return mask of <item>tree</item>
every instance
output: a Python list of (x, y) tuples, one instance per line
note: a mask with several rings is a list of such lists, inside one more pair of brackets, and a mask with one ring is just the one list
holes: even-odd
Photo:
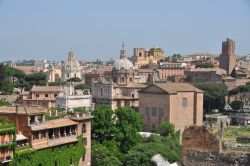
[(179, 62), (177, 61), (181, 59), (181, 55), (179, 54), (173, 54), (172, 59), (171, 57), (171, 62), (174, 63)]
[(75, 89), (78, 90), (90, 89), (90, 87), (85, 84), (79, 84), (75, 86)]
[(228, 89), (226, 85), (222, 84), (197, 84), (193, 85), (200, 89), (204, 91), (204, 107), (207, 112), (210, 112), (211, 109), (223, 109), (225, 105), (225, 97), (226, 97), (228, 93)]
[(120, 166), (122, 164), (118, 156), (119, 152), (119, 150), (117, 150), (117, 147), (113, 147), (111, 148), (107, 147), (102, 144), (98, 143), (95, 140), (92, 144), (91, 149), (91, 165), (98, 166)]
[(116, 116), (116, 120), (115, 125), (117, 129), (116, 141), (120, 142), (120, 148), (123, 153), (127, 152), (128, 150), (139, 142), (140, 142), (140, 137), (138, 133), (139, 132), (141, 131), (142, 127), (142, 120), (139, 114), (133, 110), (129, 108), (118, 108), (115, 112)]
[(204, 62), (205, 63), (200, 63), (196, 65), (196, 68), (214, 68), (214, 65), (210, 63)]
[(249, 98), (250, 88), (250, 86), (248, 85), (243, 85), (236, 87), (236, 88), (229, 91), (229, 96), (233, 96), (237, 99), (235, 100), (239, 100), (241, 103), (241, 110), (243, 110), (243, 101), (248, 98)]
[(174, 134), (175, 132), (175, 128), (173, 124), (172, 124), (168, 121), (167, 121), (161, 125), (160, 130), (160, 134), (163, 136), (170, 136)]
[(182, 160), (181, 159), (181, 146), (178, 140), (173, 137), (168, 138), (156, 135), (153, 134), (143, 142), (135, 146), (126, 154), (125, 154), (123, 162), (124, 162), (124, 165), (135, 166), (141, 165), (146, 166), (152, 166), (153, 164), (151, 161), (151, 159), (154, 155), (159, 154), (161, 155), (170, 162), (174, 162)]
[(81, 82), (82, 80), (81, 79), (77, 77), (73, 77), (73, 78), (68, 79), (67, 82)]
[(91, 135), (92, 133), (92, 138), (98, 142), (101, 143), (105, 141), (109, 141), (114, 140), (114, 134), (116, 133), (116, 129), (114, 123), (113, 112), (110, 106), (101, 106), (92, 112), (92, 114), (94, 117), (94, 119), (92, 121), (92, 130)]
[(232, 101), (230, 104), (231, 108), (234, 110), (240, 110), (242, 108), (243, 102), (235, 100), (236, 101)]
[(32, 73), (34, 74), (30, 74), (26, 75), (25, 80), (26, 81), (31, 85), (30, 87), (34, 86), (32, 85), (45, 86), (47, 82), (47, 75), (44, 73)]
[(5, 65), (1, 64), (0, 65), (0, 93), (3, 94), (8, 95), (13, 93), (14, 87), (12, 79), (13, 72), (12, 68), (9, 67)]

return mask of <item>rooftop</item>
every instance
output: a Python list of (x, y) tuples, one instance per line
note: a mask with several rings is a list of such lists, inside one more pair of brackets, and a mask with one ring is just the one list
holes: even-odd
[[(199, 89), (188, 83), (172, 83), (168, 82), (166, 83), (155, 83), (149, 86), (149, 87), (151, 86), (156, 86), (170, 94), (180, 92), (203, 92), (203, 91)], [(149, 88), (147, 87), (139, 91), (142, 92), (146, 89)]]
[(18, 114), (25, 114), (32, 115), (39, 114), (43, 114), (48, 111), (47, 110), (47, 109), (43, 107), (39, 106), (17, 106), (19, 107), (13, 106), (4, 106), (0, 107), (0, 114), (11, 114), (16, 113), (16, 109), (18, 109)]
[(40, 92), (58, 92), (63, 91), (63, 87), (61, 86), (38, 86), (34, 85), (31, 90), (33, 93), (33, 91)]
[(35, 131), (40, 130), (48, 129), (53, 128), (57, 128), (61, 127), (74, 125), (78, 124), (78, 123), (74, 121), (67, 118), (63, 118), (65, 119), (60, 119), (50, 120), (42, 124), (31, 126), (31, 130)]

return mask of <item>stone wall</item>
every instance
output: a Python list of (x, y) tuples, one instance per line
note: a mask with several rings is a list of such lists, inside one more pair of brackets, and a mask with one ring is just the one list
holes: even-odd
[(218, 129), (212, 128), (213, 129), (203, 126), (200, 127), (196, 126), (192, 126), (185, 129), (182, 136), (182, 161), (184, 166), (250, 166), (250, 146), (224, 146), (218, 133)]
[(188, 151), (187, 153), (185, 162), (184, 163), (183, 162), (184, 166), (249, 166), (250, 164), (250, 154), (243, 154), (231, 153), (227, 154), (215, 152), (211, 152), (199, 150), (194, 150), (196, 151)]
[(0, 100), (4, 100), (8, 101), (12, 103), (15, 101), (16, 101), (16, 99), (20, 96), (16, 95), (0, 95)]

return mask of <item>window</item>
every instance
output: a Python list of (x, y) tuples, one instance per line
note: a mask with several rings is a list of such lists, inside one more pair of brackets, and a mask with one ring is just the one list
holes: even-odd
[(87, 138), (83, 138), (83, 141), (84, 145), (87, 145)]
[(35, 132), (33, 132), (33, 140), (39, 139), (39, 135), (37, 131)]
[(82, 129), (82, 133), (86, 133), (86, 126), (87, 125), (83, 124)]
[(182, 98), (182, 107), (187, 107), (187, 98)]
[(145, 115), (150, 116), (150, 112), (149, 107), (145, 107)]
[(143, 56), (142, 55), (141, 51), (140, 53), (139, 51), (139, 57)]
[(134, 98), (134, 94), (132, 94), (132, 98)]
[(39, 94), (36, 94), (36, 97), (39, 97)]
[(103, 89), (101, 89), (101, 96), (103, 96)]
[(57, 97), (57, 94), (54, 94), (54, 97)]
[(154, 107), (151, 108), (152, 114), (152, 116), (157, 116), (157, 109)]
[(41, 132), (41, 138), (46, 138), (46, 131), (44, 130), (42, 131)]
[(121, 82), (124, 82), (124, 77), (122, 77), (121, 80)]
[(132, 77), (130, 77), (130, 82), (132, 82)]
[(30, 116), (30, 125), (31, 125), (35, 123), (35, 116)]
[(45, 94), (45, 97), (48, 97), (48, 94)]
[(159, 117), (163, 117), (164, 115), (163, 108), (159, 108)]

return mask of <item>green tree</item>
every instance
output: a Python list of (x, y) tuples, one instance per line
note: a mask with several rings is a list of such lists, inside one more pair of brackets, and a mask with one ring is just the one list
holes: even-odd
[(211, 109), (223, 109), (225, 105), (225, 97), (226, 97), (228, 93), (228, 89), (226, 85), (222, 84), (195, 84), (196, 87), (204, 91), (204, 107), (206, 111), (206, 112), (210, 112)]
[(250, 91), (250, 86), (248, 85), (243, 85), (236, 87), (236, 88), (229, 91), (229, 96), (233, 96), (237, 99), (235, 100), (239, 100), (241, 103), (241, 110), (243, 110), (243, 101), (247, 98), (248, 98)]
[(175, 134), (175, 128), (173, 124), (172, 124), (168, 121), (167, 121), (161, 125), (160, 130), (160, 134), (163, 136), (170, 136)]
[(233, 100), (230, 104), (231, 108), (234, 110), (240, 110), (242, 108), (243, 102), (236, 100), (234, 102)]
[(67, 82), (81, 82), (82, 80), (81, 79), (77, 77), (73, 77), (73, 78), (68, 79)]
[(107, 147), (102, 144), (98, 143), (94, 141), (92, 144), (91, 149), (91, 165), (98, 166), (118, 166), (122, 165), (122, 164), (118, 156), (119, 150), (116, 149), (118, 148), (113, 147), (111, 148)]
[(146, 166), (152, 166), (153, 164), (151, 161), (151, 159), (154, 155), (159, 154), (163, 156), (165, 158), (170, 162), (174, 162), (182, 160), (181, 159), (181, 146), (178, 140), (173, 137), (169, 137), (169, 138), (156, 135), (153, 134), (142, 143), (140, 143), (135, 146), (126, 154), (125, 153), (124, 159), (123, 161), (124, 165), (135, 166), (141, 165)]
[(94, 117), (94, 119), (92, 121), (92, 138), (98, 142), (101, 143), (105, 141), (109, 141), (114, 140), (114, 136), (116, 132), (116, 129), (114, 123), (113, 112), (110, 106), (101, 106), (92, 112), (92, 114)]
[(181, 59), (181, 55), (179, 54), (173, 54), (173, 56), (171, 58), (171, 62), (174, 63), (179, 62), (177, 61)]
[(204, 62), (205, 63), (200, 63), (196, 65), (196, 68), (214, 68), (214, 65), (210, 63)]
[(79, 84), (75, 86), (75, 89), (78, 90), (90, 89), (90, 87), (88, 85), (84, 84)]
[(140, 137), (138, 133), (139, 132), (142, 130), (142, 120), (139, 114), (133, 110), (129, 108), (119, 108), (115, 111), (116, 117), (116, 121), (115, 125), (117, 129), (116, 141), (120, 142), (120, 148), (123, 153), (127, 152), (128, 150), (139, 142), (140, 142)]
[(26, 75), (25, 80), (26, 81), (31, 85), (30, 87), (34, 86), (32, 85), (45, 86), (47, 82), (47, 75), (44, 73), (32, 73), (34, 74), (30, 74)]
[(1, 64), (0, 65), (0, 93), (3, 94), (7, 95), (8, 94), (12, 94), (14, 89), (13, 80), (13, 76), (12, 78), (13, 73), (13, 69), (5, 65)]

